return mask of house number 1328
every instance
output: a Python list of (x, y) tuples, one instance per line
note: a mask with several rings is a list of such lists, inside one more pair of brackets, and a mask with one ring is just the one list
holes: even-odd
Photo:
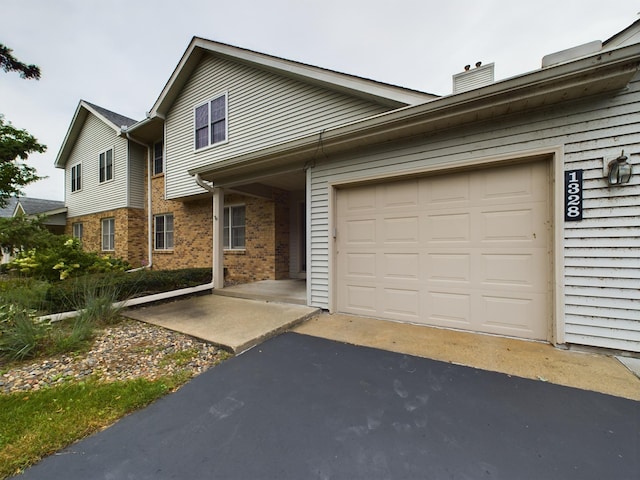
[(583, 208), (583, 170), (573, 170), (565, 172), (565, 221), (577, 221), (582, 220)]

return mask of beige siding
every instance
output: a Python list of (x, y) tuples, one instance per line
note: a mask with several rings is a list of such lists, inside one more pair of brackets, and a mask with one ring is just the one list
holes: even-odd
[[(304, 135), (318, 134), (324, 129), (371, 116), (389, 109), (382, 106), (293, 80), (268, 72), (212, 56), (204, 58), (187, 83), (169, 112), (166, 119), (167, 198), (178, 198), (203, 192), (188, 174), (187, 170), (285, 142)], [(228, 142), (198, 152), (194, 152), (194, 107), (224, 92), (228, 92)]]
[[(311, 305), (328, 308), (329, 260), (332, 244), (329, 240), (329, 182), (341, 182), (372, 175), (388, 175), (446, 165), (450, 163), (505, 154), (516, 156), (520, 152), (547, 147), (563, 146), (565, 170), (584, 169), (584, 221), (564, 224), (565, 258), (565, 342), (636, 351), (640, 351), (640, 304), (638, 296), (640, 277), (640, 217), (637, 212), (640, 201), (640, 162), (635, 154), (640, 140), (640, 83), (637, 78), (627, 89), (619, 93), (567, 104), (434, 135), (426, 139), (382, 148), (371, 154), (338, 158), (319, 164), (313, 169), (310, 189), (311, 205), (311, 265), (308, 277), (311, 282)], [(608, 161), (618, 156), (623, 148), (627, 152), (636, 172), (629, 186), (609, 188), (602, 174), (602, 158)], [(555, 199), (557, 208), (562, 208), (563, 199)]]
[[(65, 170), (65, 195), (69, 218), (119, 208), (127, 207), (128, 183), (128, 154), (127, 141), (116, 134), (115, 130), (110, 127), (93, 115), (89, 114), (84, 124), (67, 162)], [(99, 184), (99, 154), (110, 148), (114, 148), (114, 180)], [(82, 163), (82, 190), (71, 193), (71, 167), (80, 162)]]
[(145, 174), (145, 168), (147, 160), (147, 149), (134, 143), (129, 143), (128, 182), (128, 206), (132, 208), (145, 208), (145, 191), (146, 187)]

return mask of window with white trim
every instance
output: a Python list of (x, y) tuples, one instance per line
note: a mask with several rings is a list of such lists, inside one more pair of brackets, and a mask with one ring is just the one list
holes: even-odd
[(174, 246), (174, 219), (173, 214), (164, 214), (160, 215), (155, 215), (154, 218), (155, 244), (155, 250), (172, 250)]
[(102, 227), (102, 251), (115, 251), (115, 218), (109, 218), (107, 219), (102, 219), (101, 223)]
[(108, 181), (113, 180), (114, 171), (113, 164), (113, 148), (99, 154), (99, 182), (102, 183)]
[(201, 149), (214, 144), (225, 142), (227, 139), (227, 94), (225, 93), (205, 103), (197, 106), (194, 112), (195, 143), (195, 149)]
[(77, 222), (79, 223), (73, 223), (72, 226), (72, 233), (73, 237), (78, 239), (82, 245), (83, 233), (83, 223)]
[(157, 175), (164, 172), (163, 146), (163, 142), (161, 141), (154, 144), (154, 150), (153, 148), (154, 153), (153, 162), (153, 175)]
[(75, 192), (81, 190), (82, 184), (82, 175), (81, 173), (82, 167), (80, 163), (72, 166), (71, 169), (71, 192)]
[(225, 249), (245, 249), (245, 205), (238, 205), (236, 206), (229, 206), (224, 208), (223, 245)]

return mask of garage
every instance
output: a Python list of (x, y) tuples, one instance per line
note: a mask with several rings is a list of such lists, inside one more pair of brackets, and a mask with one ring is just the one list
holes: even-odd
[(549, 162), (537, 161), (504, 165), (344, 187), (336, 189), (336, 242), (335, 259), (337, 287), (335, 293), (337, 312), (537, 340), (549, 340), (551, 323), (552, 228), (550, 210)]

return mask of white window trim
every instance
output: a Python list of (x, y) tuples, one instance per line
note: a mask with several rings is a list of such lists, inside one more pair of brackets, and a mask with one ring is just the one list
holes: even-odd
[[(111, 251), (109, 252), (115, 251), (115, 217), (105, 218), (101, 219), (101, 246), (102, 251)], [(113, 238), (113, 248), (105, 248), (104, 240), (105, 234), (105, 222), (109, 222), (109, 224), (113, 221), (113, 226), (112, 230), (109, 235), (109, 236)]]
[[(71, 166), (70, 171), (70, 193), (74, 193), (82, 191), (82, 187), (84, 182), (83, 177), (83, 173), (82, 162), (79, 162)], [(80, 188), (74, 189), (76, 190), (73, 189), (74, 177), (74, 169), (79, 166), (80, 168)]]
[[(193, 107), (192, 116), (193, 121), (192, 125), (193, 147), (193, 152), (202, 152), (221, 145), (227, 144), (229, 141), (229, 119), (228, 96), (228, 90), (211, 96), (206, 102), (201, 102)], [(210, 131), (211, 107), (211, 102), (221, 97), (224, 97), (225, 103), (225, 140), (211, 144), (210, 142), (206, 147), (197, 148), (196, 141), (196, 109), (204, 105), (209, 105), (209, 124), (208, 126)], [(208, 141), (211, 142), (211, 133), (209, 130)]]
[[(229, 245), (228, 247), (224, 247), (224, 251), (242, 252), (246, 250), (246, 204), (242, 203), (226, 205), (223, 208), (223, 214), (229, 208), (229, 217), (231, 221), (231, 208), (244, 207), (245, 209), (245, 241), (243, 247), (231, 247), (231, 224), (230, 226), (228, 236), (228, 241)], [(223, 222), (222, 228), (223, 230), (223, 246), (224, 244), (224, 220)]]
[[(98, 157), (98, 182), (100, 185), (108, 183), (113, 182), (115, 178), (115, 147), (111, 147), (103, 151), (99, 152)], [(112, 152), (112, 175), (110, 179), (106, 179), (106, 153), (111, 150)], [(105, 156), (105, 180), (100, 181), (100, 174), (101, 170), (100, 161), (100, 157), (103, 153)]]
[[(173, 241), (171, 247), (167, 247), (167, 240), (166, 236), (167, 232), (166, 227), (166, 217), (170, 215), (174, 221), (175, 219), (173, 213), (165, 213), (163, 214), (158, 214), (153, 216), (154, 243), (154, 250), (161, 251), (173, 251), (175, 244), (175, 223), (173, 224), (174, 228), (170, 231), (173, 233)], [(165, 228), (163, 233), (165, 248), (158, 248), (157, 243), (157, 228), (156, 219), (159, 217), (165, 217)]]
[[(163, 140), (158, 141), (153, 143), (151, 167), (152, 176), (156, 176), (161, 175), (165, 173), (165, 145)], [(156, 149), (156, 145), (162, 144), (162, 153), (161, 157), (162, 161), (162, 168), (161, 172), (157, 173), (155, 172), (156, 156), (155, 157)], [(194, 113), (195, 116), (195, 110)]]
[[(72, 234), (74, 238), (77, 238), (82, 244), (83, 236), (83, 222), (76, 222), (72, 223)], [(79, 226), (80, 234), (81, 235), (77, 235), (77, 230)]]

